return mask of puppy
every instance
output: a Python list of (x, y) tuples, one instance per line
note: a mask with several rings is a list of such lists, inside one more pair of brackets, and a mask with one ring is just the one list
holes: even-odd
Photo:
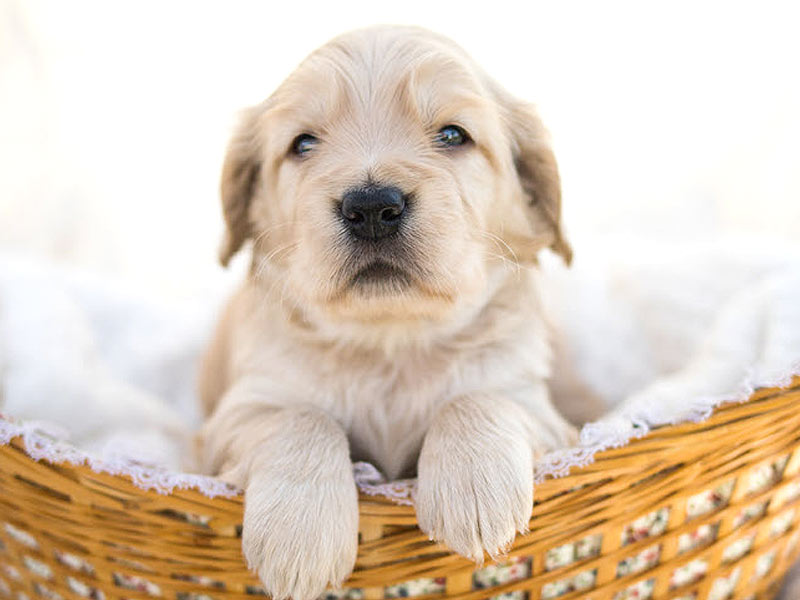
[(202, 433), (203, 457), (207, 470), (246, 489), (242, 552), (273, 598), (311, 599), (347, 578), (356, 558), (358, 507), (351, 460), (370, 460), (390, 478), (417, 475), (416, 510), (421, 530), (473, 561), (501, 554), (530, 520), (533, 498), (533, 460), (539, 453), (574, 441), (574, 431), (552, 406), (548, 397), (549, 355), (547, 326), (537, 297), (536, 254), (547, 246), (569, 261), (571, 253), (560, 224), (560, 187), (556, 161), (536, 112), (494, 83), (451, 41), (419, 28), (375, 27), (342, 35), (311, 54), (268, 100), (246, 111), (225, 157), (221, 187), (226, 233), (220, 253), (223, 265), (249, 240), (253, 246), (249, 277), (227, 306), (202, 368), (201, 394), (208, 417)]

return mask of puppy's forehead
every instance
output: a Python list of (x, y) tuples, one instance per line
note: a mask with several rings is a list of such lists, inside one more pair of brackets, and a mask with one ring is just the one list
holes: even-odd
[(413, 28), (371, 28), (350, 33), (333, 40), (310, 55), (284, 83), (275, 95), (276, 104), (289, 113), (294, 113), (298, 118), (316, 121), (316, 125), (335, 122), (338, 118), (352, 122), (354, 117), (385, 119), (399, 112), (411, 113), (420, 120), (431, 125), (461, 111), (487, 108), (488, 96), (480, 72), (462, 50), (448, 40), (426, 31)]

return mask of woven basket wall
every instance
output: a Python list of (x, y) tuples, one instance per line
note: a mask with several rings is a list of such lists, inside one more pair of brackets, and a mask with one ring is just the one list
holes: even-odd
[[(357, 599), (408, 597), (475, 600), (500, 596), (504, 599), (683, 600), (773, 598), (785, 572), (800, 551), (800, 378), (787, 389), (760, 390), (747, 403), (722, 407), (707, 422), (663, 428), (622, 448), (601, 453), (594, 464), (537, 486), (530, 533), (518, 538), (506, 560), (480, 568), (432, 543), (416, 528), (413, 508), (375, 497), (361, 497), (361, 541), (358, 563), (346, 589), (329, 593), (330, 598)], [(177, 491), (167, 496), (140, 490), (124, 478), (95, 473), (86, 467), (59, 466), (31, 460), (18, 441), (0, 448), (0, 592), (17, 600), (141, 599), (200, 600), (257, 600), (259, 581), (247, 571), (240, 554), (241, 499), (209, 499), (194, 491)]]

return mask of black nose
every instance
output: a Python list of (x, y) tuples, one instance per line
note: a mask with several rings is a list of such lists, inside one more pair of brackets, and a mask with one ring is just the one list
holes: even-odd
[(341, 208), (341, 213), (345, 223), (354, 236), (365, 239), (378, 239), (395, 233), (399, 228), (406, 205), (403, 193), (396, 187), (371, 185), (352, 189), (344, 193)]

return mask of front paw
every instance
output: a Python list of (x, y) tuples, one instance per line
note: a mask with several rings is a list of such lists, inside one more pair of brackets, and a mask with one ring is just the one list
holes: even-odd
[(249, 484), (246, 491), (242, 546), (249, 567), (258, 574), (268, 595), (275, 600), (313, 600), (321, 596), (328, 586), (339, 587), (352, 570), (356, 558), (358, 542), (358, 509), (356, 488), (351, 476), (341, 481), (314, 481), (313, 485), (297, 482), (263, 479)]
[(440, 435), (429, 436), (425, 442), (419, 460), (417, 492), (415, 498), (417, 516), (420, 528), (434, 540), (442, 542), (456, 552), (478, 563), (483, 563), (484, 551), (494, 558), (503, 554), (513, 542), (516, 532), (526, 532), (533, 506), (533, 458), (531, 448), (523, 436), (494, 439), (490, 436), (453, 436), (445, 439)]

